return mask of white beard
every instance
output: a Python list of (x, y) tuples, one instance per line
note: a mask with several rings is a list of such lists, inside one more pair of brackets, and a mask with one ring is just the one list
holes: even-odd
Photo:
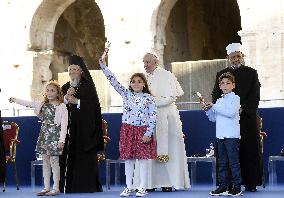
[(70, 80), (70, 86), (73, 87), (77, 87), (79, 84), (80, 80), (74, 79), (75, 80)]
[(234, 69), (238, 68), (242, 65), (245, 65), (245, 63), (243, 60), (242, 62), (237, 64), (233, 64), (229, 63), (229, 66), (233, 68)]

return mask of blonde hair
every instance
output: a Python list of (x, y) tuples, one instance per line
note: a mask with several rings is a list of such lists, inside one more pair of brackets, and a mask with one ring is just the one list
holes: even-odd
[(60, 86), (57, 81), (53, 80), (52, 80), (48, 82), (45, 87), (44, 100), (43, 98), (44, 103), (48, 103), (49, 101), (47, 97), (46, 92), (47, 87), (51, 85), (55, 87), (57, 91), (57, 100), (61, 103), (65, 102), (64, 101), (63, 97), (63, 93)]

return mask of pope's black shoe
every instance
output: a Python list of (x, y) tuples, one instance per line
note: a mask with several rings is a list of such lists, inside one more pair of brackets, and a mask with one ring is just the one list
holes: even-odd
[(165, 192), (172, 192), (172, 187), (162, 187), (162, 191)]

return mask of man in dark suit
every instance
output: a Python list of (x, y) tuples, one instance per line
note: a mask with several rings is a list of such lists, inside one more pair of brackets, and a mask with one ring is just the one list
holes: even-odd
[(241, 107), (240, 108), (240, 130), (241, 136), (239, 152), (241, 169), (242, 179), (242, 183), (245, 187), (247, 191), (254, 192), (256, 191), (256, 187), (262, 184), (263, 167), (262, 162), (262, 155), (261, 151), (259, 129), (257, 123), (257, 111), (259, 103), (260, 97), (260, 83), (258, 77), (257, 71), (250, 67), (244, 65), (244, 55), (242, 52), (242, 47), (240, 43), (233, 43), (228, 45), (226, 49), (228, 56), (229, 67), (226, 68), (217, 73), (216, 78), (216, 82), (212, 92), (212, 100), (214, 104), (217, 99), (221, 97), (222, 94), (218, 84), (219, 84), (218, 79), (220, 75), (226, 72), (232, 73), (235, 77), (235, 87), (234, 91), (240, 98)]

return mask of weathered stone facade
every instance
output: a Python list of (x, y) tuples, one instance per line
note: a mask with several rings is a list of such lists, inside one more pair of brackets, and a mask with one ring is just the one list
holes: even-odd
[[(283, 106), (283, 100), (274, 100), (284, 98), (283, 90), (284, 82), (284, 30), (284, 2), (280, 0), (269, 1), (249, 0), (207, 0), (119, 0), (35, 0), (31, 1), (11, 0), (2, 0), (0, 4), (0, 19), (4, 27), (1, 31), (0, 44), (1, 57), (0, 70), (1, 103), (5, 108), (9, 106), (6, 99), (11, 96), (36, 99), (40, 98), (46, 82), (51, 79), (57, 79), (57, 74), (67, 70), (67, 56), (72, 53), (84, 56), (90, 69), (98, 69), (97, 61), (103, 50), (106, 39), (112, 42), (108, 63), (111, 69), (126, 86), (132, 72), (143, 71), (142, 58), (145, 52), (150, 50), (154, 51), (159, 55), (161, 65), (175, 62), (192, 61), (208, 59), (220, 59), (225, 58), (225, 46), (230, 42), (242, 42), (246, 51), (246, 62), (251, 66), (257, 69), (262, 86), (261, 91), (261, 99), (266, 100), (273, 98), (273, 102), (262, 102), (261, 106)], [(108, 105), (121, 105), (120, 97), (111, 89), (111, 99)], [(183, 98), (188, 102), (192, 98)], [(213, 70), (211, 75), (216, 75)]]

